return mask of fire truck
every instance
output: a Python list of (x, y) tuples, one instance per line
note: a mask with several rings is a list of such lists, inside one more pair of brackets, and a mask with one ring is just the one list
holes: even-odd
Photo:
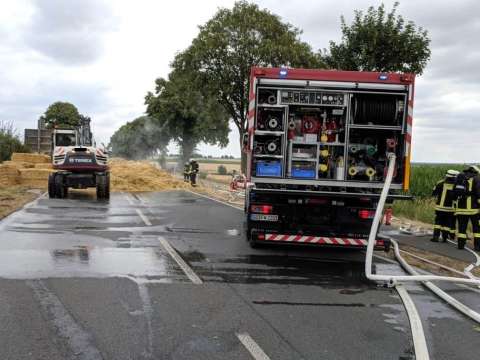
[[(248, 130), (243, 139), (243, 149), (247, 155), (247, 179), (245, 209), (245, 236), (253, 248), (263, 244), (287, 244), (365, 249), (367, 245), (369, 232), (387, 172), (389, 155), (394, 153), (397, 160), (388, 201), (408, 199), (405, 193), (409, 187), (414, 85), (415, 78), (413, 74), (255, 67), (251, 69), (248, 116)], [(374, 247), (388, 250), (390, 241), (379, 234)]]

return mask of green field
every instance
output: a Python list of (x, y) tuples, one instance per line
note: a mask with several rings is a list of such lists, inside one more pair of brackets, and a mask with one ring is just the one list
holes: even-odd
[(467, 165), (457, 164), (427, 164), (417, 163), (412, 165), (410, 188), (409, 194), (414, 196), (416, 200), (410, 201), (398, 201), (394, 203), (393, 209), (394, 215), (420, 221), (427, 223), (433, 223), (434, 219), (434, 201), (431, 196), (434, 185), (443, 178), (448, 169), (453, 169), (461, 171), (467, 167)]

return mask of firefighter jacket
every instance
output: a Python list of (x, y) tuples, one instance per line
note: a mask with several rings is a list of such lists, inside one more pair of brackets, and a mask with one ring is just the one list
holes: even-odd
[(433, 189), (432, 196), (434, 196), (436, 200), (435, 210), (437, 211), (450, 212), (455, 212), (454, 206), (455, 196), (454, 188), (455, 184), (455, 178), (450, 178), (448, 177), (438, 182)]
[(184, 167), (184, 172), (185, 174), (189, 174), (191, 170), (191, 168), (190, 164), (185, 164)]
[(480, 209), (480, 176), (476, 175), (478, 176), (472, 177), (468, 177), (465, 182), (465, 191), (463, 195), (459, 196), (456, 207), (455, 212), (456, 215), (475, 215), (479, 213)]

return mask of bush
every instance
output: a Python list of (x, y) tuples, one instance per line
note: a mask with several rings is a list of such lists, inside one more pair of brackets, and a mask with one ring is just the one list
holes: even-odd
[(199, 172), (199, 178), (203, 180), (205, 180), (207, 177), (208, 173), (204, 172)]
[(217, 169), (217, 173), (220, 175), (227, 175), (227, 168), (223, 165), (219, 165)]
[(12, 159), (11, 158), (12, 153), (17, 152), (30, 152), (30, 150), (20, 142), (20, 141), (13, 126), (13, 123), (0, 121), (0, 162)]

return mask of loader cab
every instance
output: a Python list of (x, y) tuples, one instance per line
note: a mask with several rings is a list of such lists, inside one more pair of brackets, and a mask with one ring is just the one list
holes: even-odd
[(53, 148), (60, 146), (64, 147), (75, 146), (78, 144), (78, 139), (76, 131), (72, 130), (59, 130), (55, 129), (53, 133), (53, 140), (52, 142)]

